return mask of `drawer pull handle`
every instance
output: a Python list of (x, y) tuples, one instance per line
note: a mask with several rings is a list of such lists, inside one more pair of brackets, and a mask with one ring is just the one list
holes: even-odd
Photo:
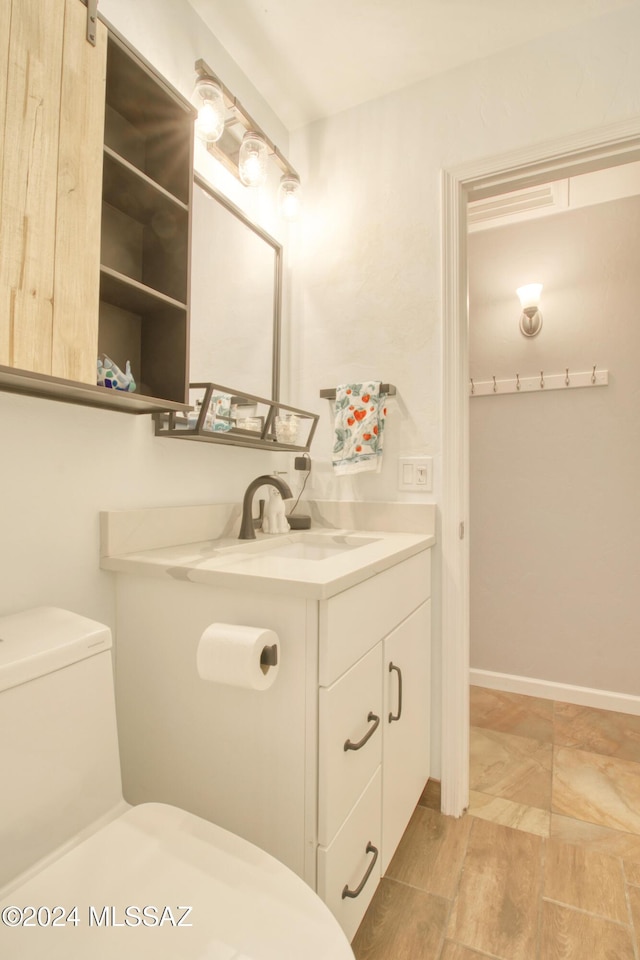
[(400, 668), (392, 662), (389, 663), (389, 673), (396, 671), (398, 675), (398, 711), (395, 715), (390, 711), (388, 721), (390, 722), (397, 721), (401, 718), (402, 712), (402, 693), (403, 689), (402, 684), (402, 672)]
[(367, 721), (373, 724), (361, 740), (355, 743), (348, 739), (344, 742), (344, 751), (361, 749), (374, 734), (380, 722), (380, 718), (370, 711), (367, 717)]
[(379, 850), (370, 842), (368, 842), (366, 848), (366, 854), (373, 853), (374, 855), (361, 881), (355, 890), (350, 890), (346, 884), (342, 892), (342, 899), (349, 898), (354, 898), (358, 897), (364, 888), (373, 870), (378, 858)]

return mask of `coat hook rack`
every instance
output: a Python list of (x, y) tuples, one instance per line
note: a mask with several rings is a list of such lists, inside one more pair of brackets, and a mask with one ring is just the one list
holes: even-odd
[(518, 374), (513, 378), (499, 380), (493, 374), (491, 379), (480, 381), (470, 378), (470, 395), (475, 397), (482, 396), (497, 396), (513, 393), (529, 393), (561, 389), (563, 390), (595, 386), (608, 386), (609, 370), (598, 370), (595, 364), (591, 370), (584, 372), (570, 372), (569, 366), (565, 368), (565, 372), (560, 374), (546, 374), (542, 369), (539, 376), (529, 377), (522, 377)]
[[(389, 396), (395, 396), (397, 392), (395, 385), (388, 383), (381, 383), (380, 388), (380, 393)], [(336, 399), (336, 388), (320, 389), (320, 398), (334, 400)]]

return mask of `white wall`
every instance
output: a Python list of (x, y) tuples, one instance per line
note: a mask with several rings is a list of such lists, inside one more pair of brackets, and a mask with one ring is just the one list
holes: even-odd
[[(34, 604), (58, 604), (113, 625), (114, 601), (112, 575), (99, 570), (98, 514), (100, 510), (159, 505), (239, 501), (248, 482), (260, 473), (286, 469), (288, 462), (285, 454), (266, 454), (247, 449), (155, 439), (150, 415), (140, 417), (0, 393), (1, 496), (0, 501), (0, 616)], [(150, 0), (101, 0), (100, 11), (183, 95), (190, 96), (195, 80), (194, 61), (202, 56), (236, 94), (269, 135), (286, 152), (288, 135), (272, 111), (184, 0), (161, 4)], [(216, 184), (269, 228), (273, 228), (271, 203), (255, 194), (251, 195), (229, 176)], [(199, 153), (199, 168), (205, 175), (213, 169), (207, 156)]]
[[(294, 316), (296, 336), (292, 374), (299, 404), (325, 414), (318, 436), (313, 490), (326, 496), (352, 495), (365, 499), (410, 498), (397, 492), (395, 458), (398, 453), (429, 453), (440, 457), (441, 383), (440, 222), (439, 175), (443, 169), (640, 114), (640, 61), (636, 55), (636, 39), (640, 34), (640, 7), (634, 6), (450, 72), (302, 129), (292, 136), (292, 159), (305, 184), (304, 216), (296, 245)], [(350, 378), (367, 376), (395, 382), (401, 395), (392, 405), (386, 440), (387, 462), (380, 476), (362, 475), (353, 479), (333, 478), (329, 466), (331, 441), (326, 403), (318, 399), (318, 390)], [(433, 498), (439, 500), (439, 471)]]
[[(429, 81), (299, 131), (289, 157), (305, 179), (305, 221), (293, 238), (300, 253), (299, 282), (291, 303), (297, 337), (289, 367), (296, 380), (292, 400), (322, 413), (322, 427), (314, 446), (316, 494), (373, 499), (398, 499), (394, 458), (400, 452), (440, 454), (440, 401), (439, 170), (462, 162), (640, 113), (640, 62), (636, 50), (640, 13), (635, 7)], [(97, 512), (106, 508), (237, 499), (251, 476), (274, 467), (268, 457), (249, 451), (152, 439), (150, 419), (0, 394), (0, 449), (2, 453), (0, 613), (41, 602), (59, 603), (112, 622), (110, 578), (98, 570)], [(187, 96), (191, 91), (194, 59), (204, 57), (286, 153), (288, 147), (272, 113), (229, 59), (222, 68), (224, 52), (184, 0), (161, 4), (150, 0), (101, 0), (101, 12)], [(375, 376), (397, 383), (400, 393), (390, 413), (385, 467), (379, 476), (364, 475), (338, 483), (330, 476), (327, 401), (319, 402), (318, 390), (347, 376)]]
[[(291, 158), (305, 185), (304, 214), (296, 236), (292, 314), (295, 318), (290, 374), (295, 402), (321, 414), (310, 485), (311, 496), (364, 499), (418, 499), (397, 491), (397, 456), (432, 454), (435, 469), (434, 502), (440, 502), (442, 323), (440, 281), (440, 170), (640, 115), (640, 60), (637, 55), (637, 38), (640, 34), (640, 9), (635, 6), (463, 67), (304, 128), (291, 136)], [(330, 466), (332, 437), (326, 401), (318, 400), (319, 390), (352, 378), (377, 378), (397, 384), (399, 397), (391, 403), (382, 473), (334, 478)], [(436, 547), (434, 559), (433, 687), (432, 712), (435, 777), (439, 768), (438, 733), (441, 708), (439, 689), (441, 658), (440, 556)]]
[[(637, 695), (640, 691), (640, 608), (637, 602), (638, 545), (640, 541), (640, 372), (639, 277), (637, 259), (640, 244), (640, 197), (632, 197), (526, 223), (473, 234), (469, 239), (470, 373), (475, 380), (558, 373), (592, 369), (593, 364), (610, 371), (610, 386), (542, 394), (477, 397), (470, 402), (471, 464), (471, 664), (473, 668)], [(537, 337), (528, 341), (518, 330), (519, 305), (514, 288), (534, 278), (543, 281), (543, 328)]]

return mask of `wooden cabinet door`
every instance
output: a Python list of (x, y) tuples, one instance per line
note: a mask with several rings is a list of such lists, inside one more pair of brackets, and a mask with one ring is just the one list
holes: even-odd
[(384, 639), (383, 684), (384, 688), (383, 727), (382, 869), (384, 874), (418, 801), (429, 775), (430, 723), (430, 601), (426, 601)]
[(86, 8), (80, 0), (66, 0), (63, 49), (58, 156), (52, 354), (52, 375), (67, 379), (95, 384), (98, 343), (100, 236), (101, 232), (103, 144), (106, 72), (107, 28), (99, 20), (96, 26), (96, 47), (86, 41)]
[(0, 122), (4, 119), (3, 158), (0, 174), (0, 364), (95, 383), (99, 265), (99, 235), (106, 52), (106, 28), (99, 22), (97, 47), (86, 42), (86, 8), (80, 0), (10, 0), (0, 15), (0, 71)]

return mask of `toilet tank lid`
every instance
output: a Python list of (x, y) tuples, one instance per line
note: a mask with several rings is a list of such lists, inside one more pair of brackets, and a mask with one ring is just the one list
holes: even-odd
[(111, 648), (112, 640), (110, 629), (105, 625), (61, 608), (43, 606), (0, 618), (0, 691), (29, 681)]

